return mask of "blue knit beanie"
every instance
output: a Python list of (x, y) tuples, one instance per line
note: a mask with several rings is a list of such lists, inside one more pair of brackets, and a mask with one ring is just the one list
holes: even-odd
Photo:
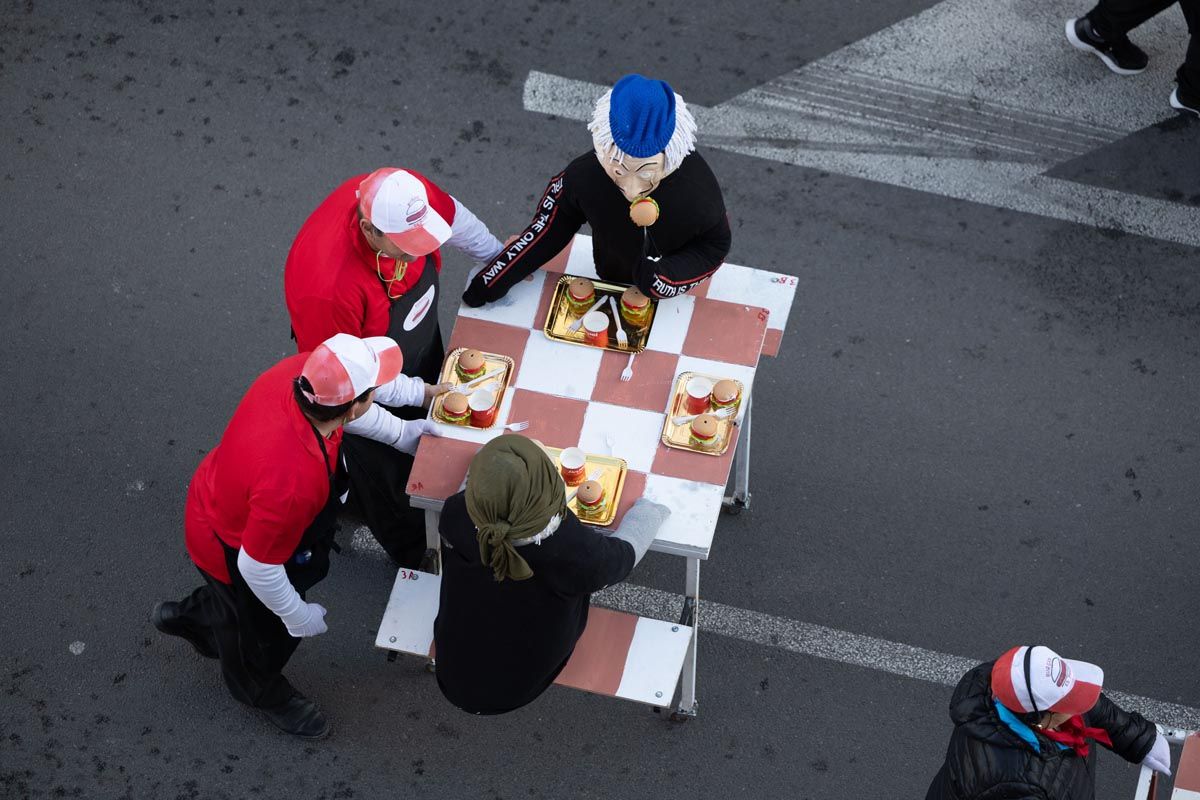
[(630, 74), (620, 79), (613, 87), (610, 101), (609, 120), (613, 141), (622, 152), (637, 158), (646, 158), (664, 151), (675, 130), (676, 120), (675, 93), (666, 82), (647, 78), (638, 74)]

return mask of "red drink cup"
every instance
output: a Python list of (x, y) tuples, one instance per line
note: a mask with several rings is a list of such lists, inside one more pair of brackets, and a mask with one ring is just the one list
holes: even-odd
[(580, 447), (568, 447), (561, 452), (559, 459), (560, 471), (565, 482), (570, 486), (574, 486), (583, 482), (586, 477), (586, 455)]
[(469, 403), (471, 423), (474, 427), (487, 428), (494, 424), (498, 409), (497, 396), (492, 390), (478, 389), (470, 395)]
[(583, 317), (584, 342), (599, 347), (607, 347), (608, 337), (609, 319), (607, 315), (599, 311), (591, 311)]
[(690, 379), (685, 387), (684, 406), (689, 414), (700, 414), (709, 411), (710, 400), (713, 383), (706, 378), (695, 376)]

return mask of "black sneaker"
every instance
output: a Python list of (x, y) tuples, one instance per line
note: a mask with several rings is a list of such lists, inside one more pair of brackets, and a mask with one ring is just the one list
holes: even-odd
[(330, 732), (330, 726), (326, 718), (313, 702), (296, 690), (289, 699), (278, 707), (262, 709), (266, 717), (281, 730), (301, 738), (313, 740), (324, 738)]
[(1170, 97), (1170, 105), (1174, 108), (1180, 111), (1187, 112), (1200, 116), (1200, 98), (1194, 97), (1186, 94), (1176, 87), (1173, 91)]
[(215, 659), (219, 657), (214, 643), (210, 637), (203, 636), (183, 625), (178, 616), (179, 603), (171, 601), (161, 601), (154, 607), (151, 617), (152, 623), (156, 629), (165, 634), (182, 638), (189, 642), (200, 655), (207, 658)]
[(1125, 75), (1137, 74), (1145, 70), (1148, 64), (1148, 56), (1125, 36), (1111, 42), (1102, 39), (1095, 31), (1089, 19), (1085, 17), (1070, 19), (1066, 22), (1066, 37), (1075, 48), (1093, 53), (1101, 59), (1109, 69), (1118, 74)]

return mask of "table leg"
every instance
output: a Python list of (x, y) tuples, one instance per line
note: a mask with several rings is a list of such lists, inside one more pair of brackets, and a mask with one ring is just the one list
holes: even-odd
[(440, 575), (440, 546), (441, 540), (439, 531), (440, 511), (425, 509), (425, 528), (426, 550), (420, 566), (421, 571)]
[(737, 514), (743, 509), (748, 508), (750, 503), (749, 480), (751, 435), (752, 397), (747, 397), (745, 401), (746, 405), (745, 412), (740, 428), (738, 442), (736, 446), (733, 466), (734, 478), (734, 486), (732, 495), (726, 497), (724, 501), (724, 508), (728, 513)]
[(672, 721), (684, 721), (695, 717), (697, 713), (696, 684), (697, 649), (699, 626), (699, 594), (700, 558), (688, 557), (686, 566), (684, 608), (681, 617), (681, 623), (692, 626), (692, 635), (685, 657), (682, 671), (680, 701), (678, 707), (671, 715)]

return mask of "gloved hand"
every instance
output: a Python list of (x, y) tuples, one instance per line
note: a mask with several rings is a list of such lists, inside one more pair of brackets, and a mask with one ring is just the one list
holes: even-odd
[(1169, 744), (1167, 740), (1161, 733), (1157, 733), (1155, 742), (1148, 754), (1144, 758), (1142, 764), (1167, 776), (1171, 776), (1170, 760), (1171, 758)]
[(446, 382), (438, 384), (426, 384), (424, 387), (424, 397), (423, 406), (428, 407), (434, 398), (451, 390), (456, 385), (452, 382)]
[(322, 606), (315, 603), (306, 603), (308, 613), (307, 620), (297, 625), (286, 625), (289, 634), (294, 637), (299, 638), (315, 636), (327, 632), (327, 626), (324, 620), (327, 610)]
[(394, 446), (399, 451), (410, 454), (415, 454), (421, 437), (427, 434), (433, 436), (442, 436), (436, 423), (428, 419), (404, 421), (403, 429)]

